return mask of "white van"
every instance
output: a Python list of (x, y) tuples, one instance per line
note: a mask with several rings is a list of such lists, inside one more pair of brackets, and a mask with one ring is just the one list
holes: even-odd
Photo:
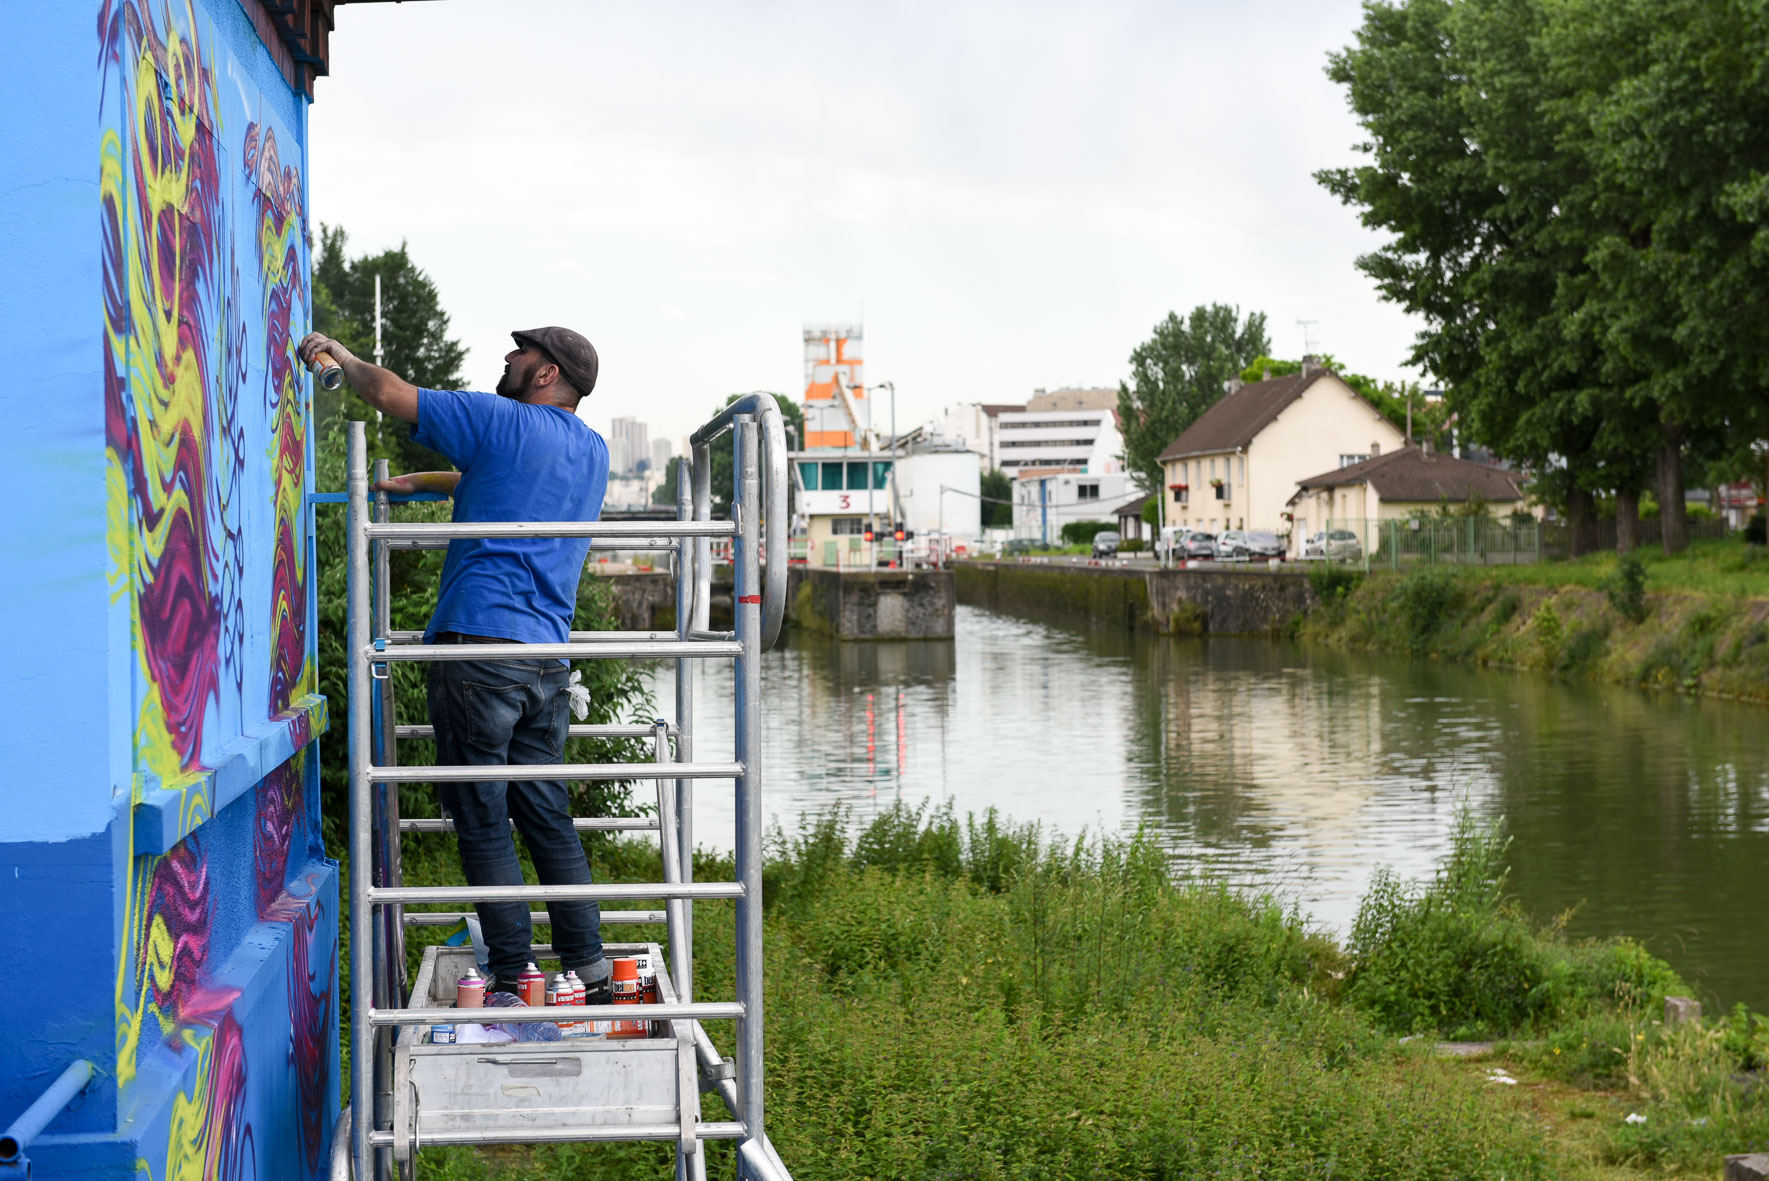
[(1162, 561), (1167, 561), (1176, 556), (1184, 558), (1183, 543), (1186, 537), (1194, 531), (1190, 527), (1170, 525), (1162, 528), (1156, 541), (1155, 550), (1157, 558)]

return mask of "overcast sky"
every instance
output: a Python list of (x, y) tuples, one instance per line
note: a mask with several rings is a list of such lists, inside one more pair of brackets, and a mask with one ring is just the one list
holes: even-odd
[(1357, 0), (1167, 0), (1163, 3), (589, 3), (582, 0), (432, 0), (339, 6), (329, 77), (320, 79), (310, 127), (311, 215), (349, 230), (353, 254), (408, 243), (413, 260), (434, 278), (467, 354), (469, 385), (490, 389), (514, 328), (560, 323), (586, 333), (602, 355), (601, 379), (586, 414), (597, 426), (629, 413), (675, 440), (739, 390), (802, 392), (801, 327), (807, 323), (864, 320), (868, 382), (894, 381), (903, 430), (958, 401), (1023, 401), (1037, 387), (1117, 384), (1133, 348), (1167, 312), (1216, 301), (1265, 312), (1275, 353), (1301, 355), (1305, 319), (1315, 347), (1374, 377), (1400, 379), (1414, 328), (1352, 265), (1378, 241), (1310, 175), (1352, 160), (1360, 133), (1323, 69), (1328, 51), (1347, 45), (1361, 17)]

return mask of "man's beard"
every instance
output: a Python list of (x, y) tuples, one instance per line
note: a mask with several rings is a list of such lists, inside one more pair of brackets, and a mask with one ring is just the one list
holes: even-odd
[(498, 396), (520, 401), (529, 392), (529, 380), (525, 377), (518, 378), (514, 372), (507, 369), (500, 378), (494, 391)]

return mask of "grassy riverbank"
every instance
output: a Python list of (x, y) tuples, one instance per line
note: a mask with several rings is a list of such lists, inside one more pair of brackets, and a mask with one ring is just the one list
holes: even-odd
[(1326, 571), (1314, 575), (1323, 603), (1295, 629), (1301, 637), (1339, 647), (1375, 649), (1547, 672), (1568, 677), (1769, 702), (1769, 560), (1762, 549), (1727, 540), (1702, 543), (1675, 560), (1648, 553), (1631, 569), (1612, 554), (1535, 566), (1475, 568), (1440, 567), (1363, 576)]
[[(1665, 992), (1683, 989), (1670, 969), (1629, 942), (1571, 943), (1505, 903), (1499, 841), (1465, 823), (1452, 858), (1433, 883), (1378, 882), (1346, 947), (1310, 931), (1278, 902), (1171, 875), (1165, 856), (1143, 840), (1050, 845), (1031, 830), (896, 811), (851, 838), (832, 820), (776, 845), (767, 872), (770, 1132), (796, 1175), (807, 1178), (1508, 1178), (1714, 1176), (1721, 1152), (1769, 1147), (1768, 1031), (1741, 1020), (1668, 1033), (1655, 1020)], [(662, 1145), (423, 1152), (420, 1175), (451, 1178), (625, 1178), (669, 1175)], [(729, 909), (702, 905), (697, 936), (701, 996), (729, 994)], [(654, 853), (635, 845), (602, 846), (597, 874), (635, 880), (654, 873)], [(1445, 1060), (1430, 1048), (1438, 1035), (1509, 1037), (1495, 1060)], [(413, 850), (409, 876), (453, 878), (445, 855)], [(713, 1145), (711, 1176), (730, 1176), (729, 1149)], [(1487, 1077), (1496, 1063), (1521, 1082), (1504, 1086)], [(709, 860), (704, 877), (730, 872)]]

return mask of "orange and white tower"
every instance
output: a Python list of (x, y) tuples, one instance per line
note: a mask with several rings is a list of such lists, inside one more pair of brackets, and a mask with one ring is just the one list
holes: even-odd
[(804, 448), (863, 448), (869, 450), (870, 408), (863, 381), (863, 328), (859, 325), (808, 325), (803, 332), (806, 388), (804, 397), (805, 429)]

